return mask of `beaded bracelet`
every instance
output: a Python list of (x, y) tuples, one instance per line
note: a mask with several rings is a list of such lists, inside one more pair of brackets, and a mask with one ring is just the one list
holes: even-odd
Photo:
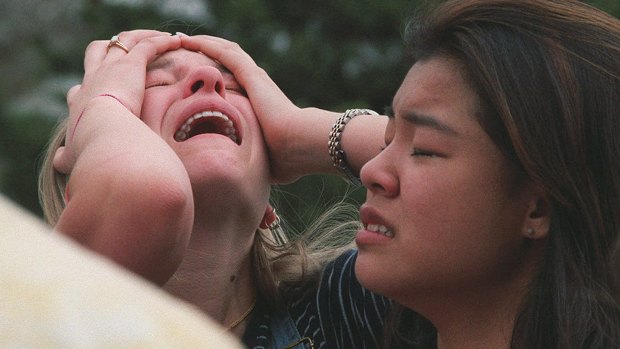
[(346, 159), (346, 155), (340, 144), (341, 140), (341, 136), (347, 123), (356, 116), (361, 115), (380, 115), (376, 112), (369, 109), (349, 109), (344, 112), (336, 121), (332, 127), (331, 131), (329, 134), (328, 148), (329, 154), (335, 167), (339, 168), (346, 176), (351, 183), (358, 186), (361, 185), (360, 179), (354, 175)]

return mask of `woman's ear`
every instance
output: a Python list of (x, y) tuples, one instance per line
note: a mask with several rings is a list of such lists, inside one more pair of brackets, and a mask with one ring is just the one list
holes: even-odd
[(523, 234), (525, 238), (532, 239), (541, 239), (547, 237), (549, 230), (551, 218), (551, 203), (549, 199), (548, 194), (539, 188), (534, 188), (533, 190), (523, 228)]

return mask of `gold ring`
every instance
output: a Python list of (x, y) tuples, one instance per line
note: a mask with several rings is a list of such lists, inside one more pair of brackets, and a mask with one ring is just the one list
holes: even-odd
[(125, 51), (127, 53), (129, 53), (129, 49), (120, 41), (118, 35), (114, 35), (110, 40), (110, 41), (107, 47), (107, 51), (105, 52), (109, 51), (110, 48), (114, 46), (118, 47)]

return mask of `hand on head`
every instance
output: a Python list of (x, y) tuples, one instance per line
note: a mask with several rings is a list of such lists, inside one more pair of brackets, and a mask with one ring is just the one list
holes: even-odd
[(75, 129), (84, 110), (93, 99), (102, 96), (115, 98), (134, 115), (139, 117), (145, 88), (144, 84), (147, 64), (160, 54), (180, 47), (179, 37), (168, 33), (150, 30), (135, 30), (121, 33), (114, 38), (119, 41), (103, 40), (91, 42), (86, 50), (84, 64), (84, 75), (82, 83), (71, 88), (67, 95), (67, 101), (69, 108), (69, 118), (65, 146), (60, 148), (55, 157), (54, 162), (56, 168), (63, 173), (71, 172), (75, 159), (71, 151), (71, 146)]
[(220, 38), (206, 35), (190, 36), (180, 34), (182, 47), (191, 50), (201, 52), (222, 64), (231, 71), (239, 83), (245, 90), (251, 102), (262, 129), (270, 155), (272, 180), (276, 182), (289, 182), (296, 178), (280, 168), (279, 165), (286, 162), (281, 158), (286, 154), (284, 150), (290, 148), (290, 132), (294, 127), (290, 125), (300, 113), (301, 109), (292, 103), (265, 71), (257, 65), (251, 57), (236, 43)]

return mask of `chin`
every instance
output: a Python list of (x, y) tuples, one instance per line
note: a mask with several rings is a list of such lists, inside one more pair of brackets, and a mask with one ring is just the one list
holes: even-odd
[(413, 280), (407, 275), (408, 269), (403, 267), (402, 263), (394, 261), (390, 263), (388, 258), (376, 255), (368, 252), (360, 251), (355, 263), (355, 274), (361, 285), (372, 292), (392, 299), (400, 303), (407, 299), (409, 292), (405, 290), (409, 288)]
[(385, 282), (385, 277), (387, 273), (376, 263), (376, 259), (369, 256), (365, 253), (360, 251), (355, 263), (355, 275), (362, 286), (376, 293), (382, 293)]
[(243, 172), (244, 167), (237, 161), (232, 161), (221, 156), (220, 158), (215, 158), (186, 162), (184, 164), (189, 176), (192, 185), (203, 182), (210, 183), (217, 182), (222, 183), (230, 181), (238, 181), (249, 176), (248, 174)]

